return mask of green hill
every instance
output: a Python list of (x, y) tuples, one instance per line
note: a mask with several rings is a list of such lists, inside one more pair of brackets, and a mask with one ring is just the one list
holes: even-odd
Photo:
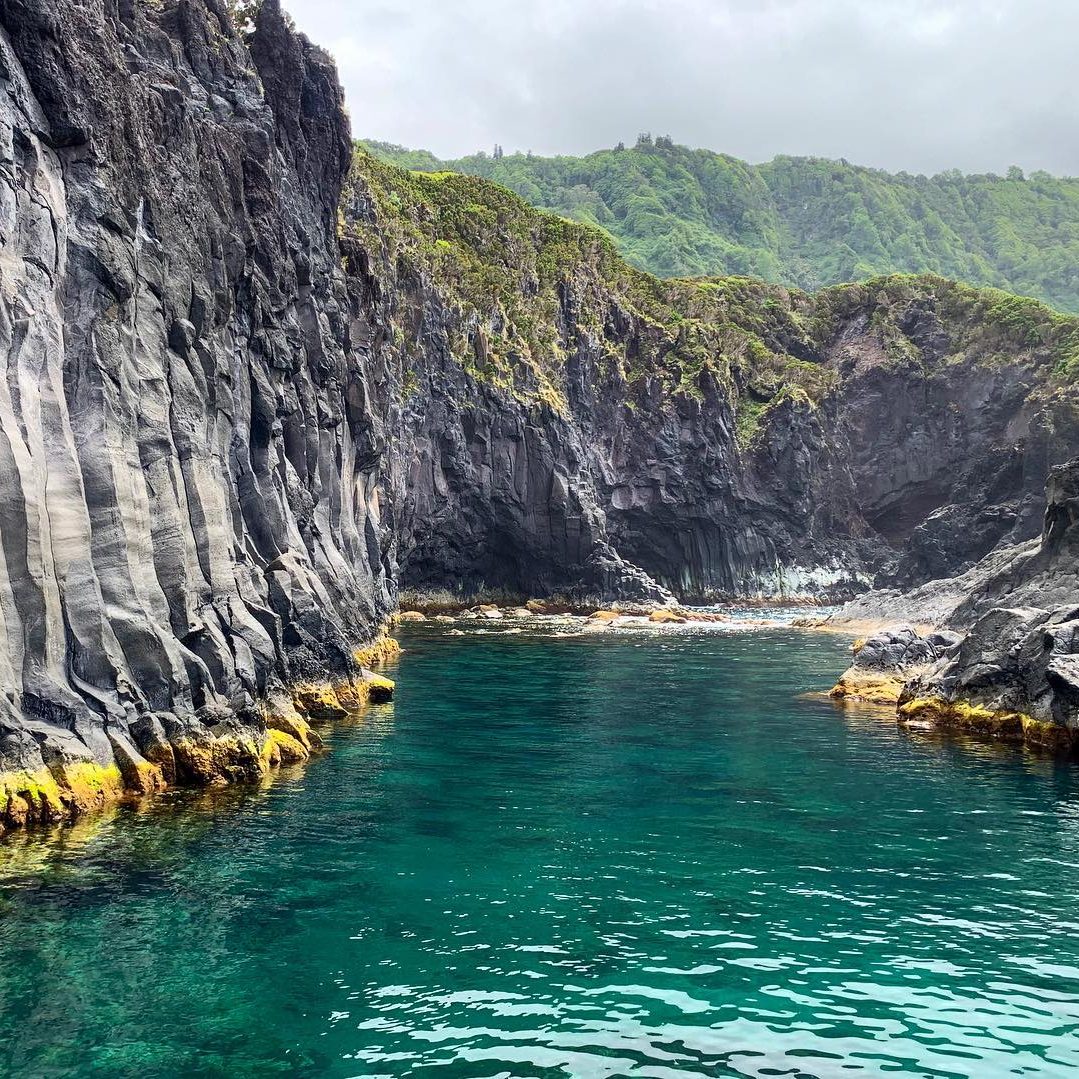
[(463, 172), (499, 182), (534, 205), (607, 230), (632, 264), (664, 277), (743, 274), (807, 289), (889, 273), (931, 273), (1036, 297), (1066, 311), (1079, 312), (1079, 179), (1010, 170), (1007, 177), (949, 172), (930, 177), (858, 167), (844, 161), (783, 157), (755, 166), (732, 157), (643, 136), (634, 147), (599, 151), (584, 157), (480, 154), (445, 162), (428, 153), (373, 141), (362, 144), (385, 161), (413, 170)]

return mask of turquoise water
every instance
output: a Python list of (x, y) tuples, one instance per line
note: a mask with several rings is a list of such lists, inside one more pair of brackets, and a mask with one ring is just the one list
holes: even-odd
[(454, 637), (421, 626), (406, 637), (397, 702), (335, 732), (330, 753), (262, 788), (179, 796), (97, 818), (45, 842), (16, 837), (0, 850), (0, 1073), (15, 1076), (685, 1076), (1063, 1076), (1079, 1068), (1079, 781), (1076, 767), (1006, 749), (904, 735), (879, 715), (837, 712), (828, 702), (797, 697), (828, 686), (844, 663), (841, 640), (785, 630), (728, 636), (683, 633), (546, 639), (490, 634)]

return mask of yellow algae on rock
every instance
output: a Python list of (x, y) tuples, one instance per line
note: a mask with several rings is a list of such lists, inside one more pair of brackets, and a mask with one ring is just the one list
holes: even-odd
[(335, 683), (334, 690), (341, 704), (349, 714), (354, 714), (362, 710), (370, 698), (362, 677), (350, 677)]
[(1075, 752), (1079, 747), (1079, 732), (1064, 725), (1040, 719), (1018, 711), (993, 709), (984, 705), (962, 700), (951, 701), (937, 697), (915, 697), (899, 705), (898, 712), (901, 725), (916, 721), (928, 721), (938, 727), (986, 735), (1002, 741), (1019, 743), (1056, 752)]
[(308, 716), (317, 720), (329, 720), (341, 718), (348, 714), (349, 709), (344, 706), (339, 698), (336, 686), (329, 683), (300, 683), (291, 687), (292, 698), (295, 710), (302, 716)]
[(296, 709), (291, 698), (284, 693), (274, 693), (264, 702), (262, 710), (265, 724), (269, 730), (276, 730), (288, 735), (309, 751), (322, 744), (322, 740), (317, 733)]
[(829, 694), (833, 699), (882, 705), (897, 705), (905, 683), (905, 677), (897, 673), (862, 669), (852, 667), (844, 673)]
[(67, 814), (56, 780), (46, 767), (32, 773), (27, 771), (8, 772), (0, 776), (0, 816), (7, 825), (21, 825), (37, 822), (49, 822), (62, 820)]
[(395, 689), (395, 681), (376, 674), (369, 672), (365, 674), (364, 684), (367, 688), (369, 700), (375, 703), (383, 703), (392, 699)]
[(121, 770), (117, 764), (101, 765), (95, 762), (71, 762), (52, 768), (60, 787), (62, 797), (68, 796), (79, 811), (102, 805), (121, 794), (124, 788)]
[(354, 660), (362, 667), (374, 668), (384, 666), (397, 660), (401, 653), (401, 646), (394, 638), (383, 635), (377, 638), (370, 644), (354, 651)]
[(271, 728), (267, 730), (260, 755), (260, 760), (266, 769), (289, 763), (296, 763), (307, 759), (310, 754), (308, 748), (296, 738), (283, 730)]
[(0, 773), (0, 830), (29, 824), (66, 823), (88, 810), (99, 808), (127, 793), (146, 794), (166, 789), (172, 783), (211, 787), (264, 777), (274, 766), (306, 760), (322, 741), (311, 722), (336, 720), (361, 711), (370, 702), (391, 701), (396, 683), (367, 668), (391, 663), (401, 654), (400, 645), (390, 637), (382, 636), (355, 654), (361, 672), (334, 682), (305, 682), (271, 692), (260, 704), (263, 726), (234, 723), (232, 716), (213, 726), (193, 724), (178, 732), (153, 716), (143, 717), (138, 750), (126, 731), (108, 734), (114, 760), (107, 764), (79, 760)]
[(110, 733), (109, 739), (117, 765), (121, 773), (123, 790), (139, 794), (146, 794), (164, 790), (168, 786), (162, 766), (147, 759), (141, 754), (127, 741)]
[(69, 820), (81, 812), (101, 806), (122, 792), (124, 784), (117, 764), (102, 765), (92, 761), (75, 761), (31, 771), (16, 771), (0, 775), (0, 826), (17, 826), (35, 823), (48, 823)]
[(173, 742), (178, 780), (201, 786), (219, 786), (245, 779), (256, 778), (262, 774), (260, 747), (254, 739), (230, 733), (222, 736), (209, 735), (201, 738), (181, 737)]

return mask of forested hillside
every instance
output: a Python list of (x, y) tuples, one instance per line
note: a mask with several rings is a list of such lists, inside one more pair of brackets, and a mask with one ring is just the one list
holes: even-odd
[(807, 289), (894, 272), (928, 272), (1036, 297), (1064, 310), (1079, 311), (1079, 180), (1011, 169), (1006, 177), (948, 172), (930, 177), (863, 168), (841, 161), (783, 156), (760, 166), (706, 150), (691, 150), (667, 139), (642, 136), (634, 147), (599, 151), (584, 157), (540, 157), (528, 154), (483, 153), (445, 162), (428, 153), (377, 142), (363, 143), (378, 156), (407, 169), (466, 172), (500, 182), (535, 205), (607, 229), (633, 264), (663, 276), (746, 274)]

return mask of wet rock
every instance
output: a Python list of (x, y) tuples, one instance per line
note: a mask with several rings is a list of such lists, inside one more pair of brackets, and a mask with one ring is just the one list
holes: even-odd
[(900, 719), (974, 730), (1002, 739), (1070, 751), (1079, 746), (1079, 694), (1075, 675), (1079, 672), (1079, 606), (1069, 605), (1051, 611), (1032, 607), (992, 609), (980, 618), (961, 642), (945, 659), (908, 681), (899, 700)]
[(834, 699), (886, 705), (897, 705), (909, 678), (958, 648), (962, 639), (960, 635), (946, 631), (936, 631), (923, 635), (908, 624), (884, 629), (863, 640), (857, 641), (852, 648), (854, 655), (852, 664), (829, 693)]
[(652, 623), (657, 624), (683, 624), (689, 620), (683, 615), (673, 610), (660, 608), (651, 612), (647, 619)]
[(395, 682), (392, 680), (368, 670), (362, 672), (363, 683), (366, 689), (367, 699), (374, 703), (385, 703), (392, 700), (395, 690)]
[(961, 635), (947, 631), (936, 631), (923, 635), (910, 626), (900, 626), (882, 630), (859, 644), (855, 649), (853, 667), (865, 670), (897, 670), (932, 662), (960, 643)]

